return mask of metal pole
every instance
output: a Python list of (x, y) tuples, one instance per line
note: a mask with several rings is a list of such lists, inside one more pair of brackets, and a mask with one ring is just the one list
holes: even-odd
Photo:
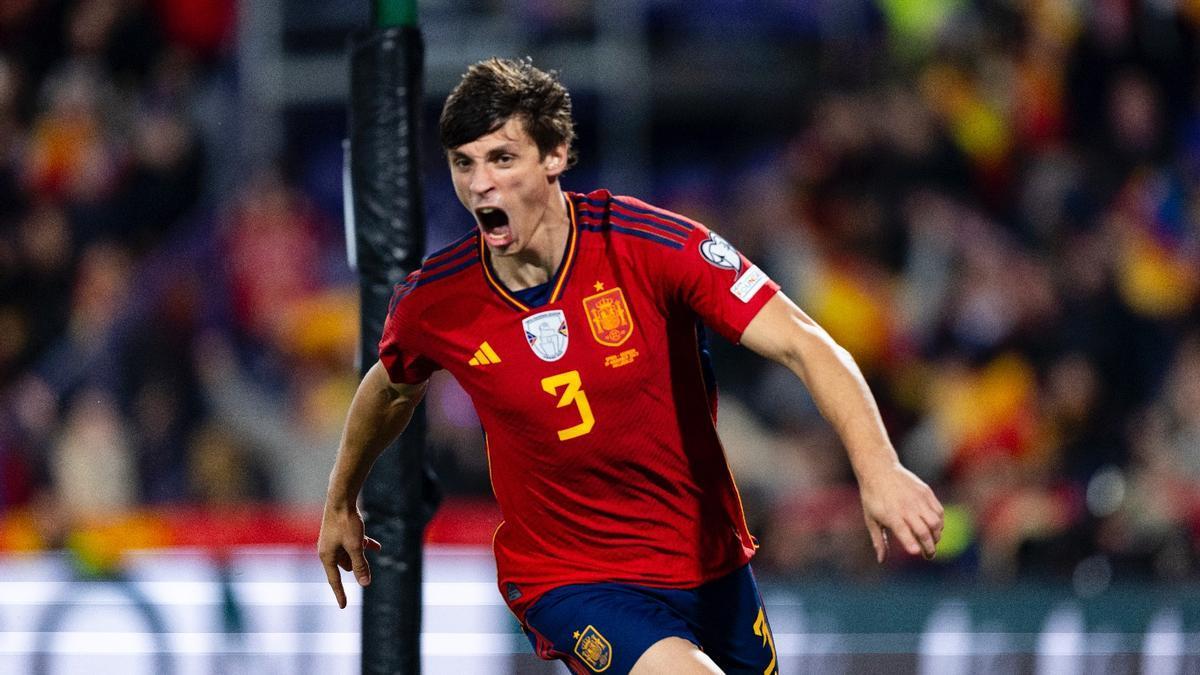
[[(416, 22), (416, 1), (374, 0), (372, 29), (355, 34), (351, 47), (350, 146), (350, 180), (353, 202), (354, 238), (361, 289), (361, 372), (373, 366), (393, 287), (419, 265), (424, 249), (424, 229), (418, 142), (423, 93), (424, 44)], [(361, 506), (368, 533), (384, 545), (381, 553), (367, 552), (372, 569), (372, 584), (364, 590), (362, 625), (362, 673), (420, 674), (422, 543), (424, 528), (437, 505), (436, 487), (424, 459), (424, 414), (418, 409), (404, 435), (377, 460), (363, 490)]]
[(378, 29), (383, 29), (397, 27), (417, 27), (417, 0), (373, 0), (372, 7), (372, 17), (373, 25)]

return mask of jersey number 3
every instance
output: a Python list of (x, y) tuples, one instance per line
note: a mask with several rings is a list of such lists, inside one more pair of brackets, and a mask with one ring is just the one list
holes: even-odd
[(557, 432), (559, 440), (564, 441), (588, 434), (592, 429), (595, 422), (587, 397), (581, 386), (581, 380), (578, 371), (574, 370), (547, 377), (541, 380), (541, 384), (544, 391), (553, 396), (559, 396), (559, 390), (563, 389), (557, 404), (558, 409), (575, 403), (581, 418), (580, 423)]

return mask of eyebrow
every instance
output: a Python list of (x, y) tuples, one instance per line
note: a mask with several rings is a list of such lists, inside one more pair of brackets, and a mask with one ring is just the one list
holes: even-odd
[(517, 155), (517, 150), (511, 143), (505, 143), (504, 145), (491, 149), (486, 154), (487, 159), (492, 160), (496, 159), (501, 155)]
[[(495, 160), (502, 155), (516, 155), (520, 152), (513, 143), (507, 142), (499, 146), (488, 150), (485, 154), (485, 161), (491, 161)], [(474, 161), (471, 156), (456, 149), (452, 149), (448, 151), (448, 156), (451, 161), (463, 160)]]

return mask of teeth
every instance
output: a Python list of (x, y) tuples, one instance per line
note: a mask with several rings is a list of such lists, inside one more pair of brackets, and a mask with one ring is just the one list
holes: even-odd
[(490, 214), (496, 211), (497, 209), (493, 207), (486, 207), (480, 209), (480, 213), (483, 214)]

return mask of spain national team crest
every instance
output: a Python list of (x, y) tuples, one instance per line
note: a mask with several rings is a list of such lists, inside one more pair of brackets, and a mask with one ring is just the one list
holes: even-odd
[(564, 312), (560, 310), (549, 310), (527, 317), (522, 322), (526, 338), (532, 350), (540, 359), (550, 362), (556, 361), (563, 357), (567, 349), (568, 343), (568, 330)]
[(608, 640), (597, 631), (592, 625), (588, 625), (579, 635), (574, 648), (574, 652), (593, 672), (602, 672), (610, 666), (612, 661), (612, 647)]
[(633, 332), (633, 323), (631, 313), (621, 290), (619, 287), (585, 298), (583, 302), (593, 336), (600, 344), (614, 347), (623, 344)]

